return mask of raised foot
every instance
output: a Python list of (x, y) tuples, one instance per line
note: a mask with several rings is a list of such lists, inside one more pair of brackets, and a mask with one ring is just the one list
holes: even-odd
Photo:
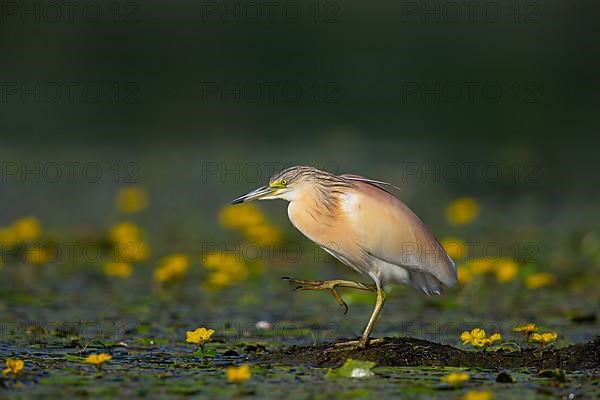
[(291, 284), (296, 286), (295, 290), (320, 290), (329, 289), (339, 305), (345, 307), (345, 315), (349, 309), (347, 305), (339, 294), (336, 289), (338, 287), (343, 287), (369, 291), (377, 291), (376, 286), (352, 281), (336, 279), (337, 280), (331, 280), (319, 281), (295, 279), (288, 277), (282, 277), (282, 279), (287, 280)]
[(322, 290), (329, 289), (339, 305), (345, 308), (344, 314), (348, 313), (348, 306), (337, 291), (335, 286), (340, 286), (340, 281), (338, 280), (319, 281), (307, 280), (294, 279), (289, 277), (282, 277), (282, 279), (286, 280), (292, 285), (296, 285), (295, 290)]
[(310, 280), (306, 280), (296, 279), (288, 277), (282, 277), (281, 279), (288, 281), (290, 285), (296, 285), (296, 290), (312, 290), (329, 289), (335, 286), (333, 283), (335, 281), (326, 281)]

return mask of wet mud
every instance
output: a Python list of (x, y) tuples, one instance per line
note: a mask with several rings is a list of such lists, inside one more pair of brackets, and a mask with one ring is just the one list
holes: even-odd
[(559, 349), (550, 347), (512, 351), (500, 350), (492, 352), (484, 351), (466, 351), (451, 346), (414, 338), (403, 337), (401, 338), (386, 338), (380, 343), (371, 344), (364, 349), (341, 348), (332, 343), (310, 346), (294, 346), (279, 350), (257, 353), (250, 358), (251, 361), (262, 364), (300, 365), (318, 367), (336, 367), (342, 365), (347, 358), (374, 362), (379, 366), (394, 366), (415, 367), (419, 366), (440, 367), (501, 368), (526, 368), (530, 367), (543, 369), (554, 368), (569, 370), (579, 370), (600, 368), (600, 337), (586, 343), (578, 344)]

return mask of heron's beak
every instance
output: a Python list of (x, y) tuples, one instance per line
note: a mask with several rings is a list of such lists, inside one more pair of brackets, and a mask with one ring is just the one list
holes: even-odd
[(237, 204), (245, 202), (251, 202), (249, 201), (259, 200), (264, 197), (273, 193), (277, 189), (267, 186), (263, 186), (231, 201), (231, 204)]

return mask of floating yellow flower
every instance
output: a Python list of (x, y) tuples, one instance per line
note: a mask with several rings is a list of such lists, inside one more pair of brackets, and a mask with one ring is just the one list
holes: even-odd
[(282, 236), (280, 230), (276, 227), (272, 225), (268, 224), (259, 224), (250, 226), (244, 229), (244, 233), (249, 241), (257, 244), (263, 246), (267, 244), (276, 244), (281, 242), (281, 238)]
[(473, 277), (473, 275), (471, 269), (466, 266), (459, 266), (457, 269), (457, 277), (459, 284), (465, 284), (471, 281)]
[(233, 252), (224, 252), (209, 252), (204, 254), (202, 262), (205, 267), (209, 269), (216, 270), (222, 270), (227, 269), (234, 268), (241, 263), (240, 257), (237, 253)]
[(201, 327), (193, 331), (186, 331), (186, 342), (196, 344), (202, 348), (203, 345), (210, 340), (211, 336), (216, 332), (212, 329), (208, 329)]
[(0, 228), (0, 243), (3, 244), (16, 243), (17, 241), (17, 237), (15, 231), (12, 227), (3, 227), (5, 228)]
[(14, 235), (16, 240), (20, 242), (28, 241), (36, 239), (39, 235), (41, 230), (39, 222), (37, 218), (33, 217), (25, 217), (17, 220), (13, 223), (12, 228)]
[(264, 215), (259, 208), (252, 204), (240, 204), (242, 205), (229, 206), (222, 209), (219, 214), (219, 220), (222, 225), (228, 228), (237, 229), (243, 232), (247, 239), (251, 242), (256, 243), (262, 246), (271, 243), (280, 243), (282, 234), (279, 229), (268, 223)]
[(521, 325), (513, 328), (513, 331), (516, 332), (523, 333), (528, 335), (532, 333), (536, 330), (536, 327), (535, 323), (526, 323), (528, 324)]
[(471, 260), (469, 264), (470, 267), (475, 274), (484, 274), (490, 272), (494, 270), (494, 265), (493, 261), (485, 258), (476, 258), (472, 260)]
[(150, 251), (149, 247), (145, 241), (139, 240), (135, 240), (137, 241), (121, 242), (117, 243), (113, 249), (113, 253), (114, 255), (113, 259), (115, 262), (136, 263), (146, 260), (150, 257)]
[(544, 346), (553, 342), (557, 340), (557, 334), (554, 332), (546, 332), (544, 333), (533, 333), (529, 336), (531, 340), (539, 343), (543, 346)]
[(36, 265), (41, 265), (45, 264), (54, 259), (56, 255), (56, 251), (54, 247), (44, 248), (40, 246), (35, 246), (26, 250), (25, 256), (25, 260), (29, 263)]
[(115, 201), (118, 210), (125, 213), (137, 213), (147, 208), (149, 202), (146, 190), (140, 186), (129, 186), (131, 187), (122, 188), (117, 194)]
[(470, 331), (463, 331), (460, 336), (460, 338), (463, 343), (463, 345), (470, 344), (476, 347), (483, 347), (483, 342), (486, 336), (485, 330), (479, 328), (475, 328)]
[(17, 375), (21, 373), (24, 368), (24, 361), (19, 359), (14, 359), (8, 358), (6, 361), (6, 367), (2, 372), (3, 374), (8, 375)]
[(86, 357), (83, 361), (83, 363), (87, 364), (94, 365), (99, 369), (101, 369), (102, 365), (112, 359), (112, 356), (108, 354), (104, 353), (96, 354), (95, 353)]
[(466, 253), (466, 243), (462, 240), (458, 238), (452, 237), (448, 237), (441, 240), (440, 242), (442, 246), (446, 251), (449, 256), (455, 261), (461, 259)]
[(209, 290), (219, 290), (235, 284), (245, 279), (248, 274), (248, 268), (236, 253), (229, 252), (210, 252), (203, 255), (203, 265), (208, 269), (212, 271), (204, 283), (204, 287)]
[(141, 235), (141, 230), (135, 223), (131, 222), (122, 222), (112, 226), (109, 233), (111, 241), (119, 243), (123, 243), (136, 242), (140, 239)]
[(134, 222), (122, 222), (112, 226), (109, 233), (110, 240), (114, 243), (113, 254), (114, 252), (113, 262), (136, 263), (146, 260), (150, 257), (150, 250), (148, 244), (142, 239), (142, 231)]
[(155, 281), (159, 283), (165, 283), (179, 281), (184, 277), (190, 265), (189, 258), (187, 255), (177, 253), (163, 258), (158, 262), (158, 266), (155, 270), (153, 276)]
[(122, 262), (107, 262), (104, 266), (104, 272), (106, 276), (112, 277), (125, 278), (129, 277), (132, 273), (132, 268), (131, 264), (126, 263)]
[(490, 400), (494, 397), (493, 396), (492, 392), (488, 391), (468, 391), (462, 398), (462, 400)]
[(501, 283), (506, 283), (511, 281), (515, 279), (518, 273), (518, 266), (515, 261), (510, 259), (502, 258), (496, 264), (495, 270), (496, 276), (497, 281)]
[(469, 374), (465, 372), (453, 372), (443, 377), (442, 376), (441, 381), (455, 387), (462, 386), (465, 382), (469, 380)]
[(502, 337), (500, 333), (495, 333), (488, 337), (489, 338), (484, 339), (485, 343), (485, 345), (492, 345), (496, 342), (498, 342), (502, 340)]
[(475, 328), (470, 331), (466, 331), (462, 332), (460, 338), (464, 344), (462, 345), (470, 344), (475, 347), (484, 347), (492, 345), (496, 342), (502, 340), (501, 334), (495, 333), (488, 337), (486, 337), (485, 330), (479, 328)]
[(226, 368), (226, 374), (228, 382), (238, 383), (238, 384), (243, 382), (247, 380), (251, 377), (251, 370), (249, 365), (244, 364), (237, 367), (233, 366)]
[(246, 204), (248, 203), (232, 206), (228, 206), (222, 209), (219, 214), (219, 222), (225, 227), (235, 229), (244, 229), (254, 225), (265, 223), (265, 217), (258, 207), (252, 204)]
[(528, 289), (536, 289), (552, 285), (555, 281), (554, 275), (544, 272), (539, 272), (541, 273), (536, 273), (526, 278), (525, 284)]
[(459, 265), (458, 270), (459, 282), (464, 283), (468, 282), (475, 276), (487, 274), (494, 274), (498, 282), (503, 283), (507, 283), (515, 279), (518, 274), (518, 265), (514, 260), (507, 258), (499, 258), (494, 260), (483, 258), (476, 258)]
[(210, 274), (209, 275), (204, 283), (203, 287), (206, 289), (216, 291), (229, 287), (235, 284), (238, 280), (230, 274), (222, 271), (217, 271)]
[(466, 225), (474, 221), (479, 216), (479, 205), (476, 199), (472, 197), (462, 197), (455, 200), (448, 205), (445, 211), (446, 221), (452, 225), (459, 226)]

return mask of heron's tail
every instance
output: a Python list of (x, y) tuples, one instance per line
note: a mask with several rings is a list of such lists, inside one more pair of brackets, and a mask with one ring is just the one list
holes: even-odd
[(434, 276), (431, 273), (414, 271), (409, 270), (409, 284), (414, 287), (421, 290), (428, 295), (440, 295), (445, 285), (441, 282)]

